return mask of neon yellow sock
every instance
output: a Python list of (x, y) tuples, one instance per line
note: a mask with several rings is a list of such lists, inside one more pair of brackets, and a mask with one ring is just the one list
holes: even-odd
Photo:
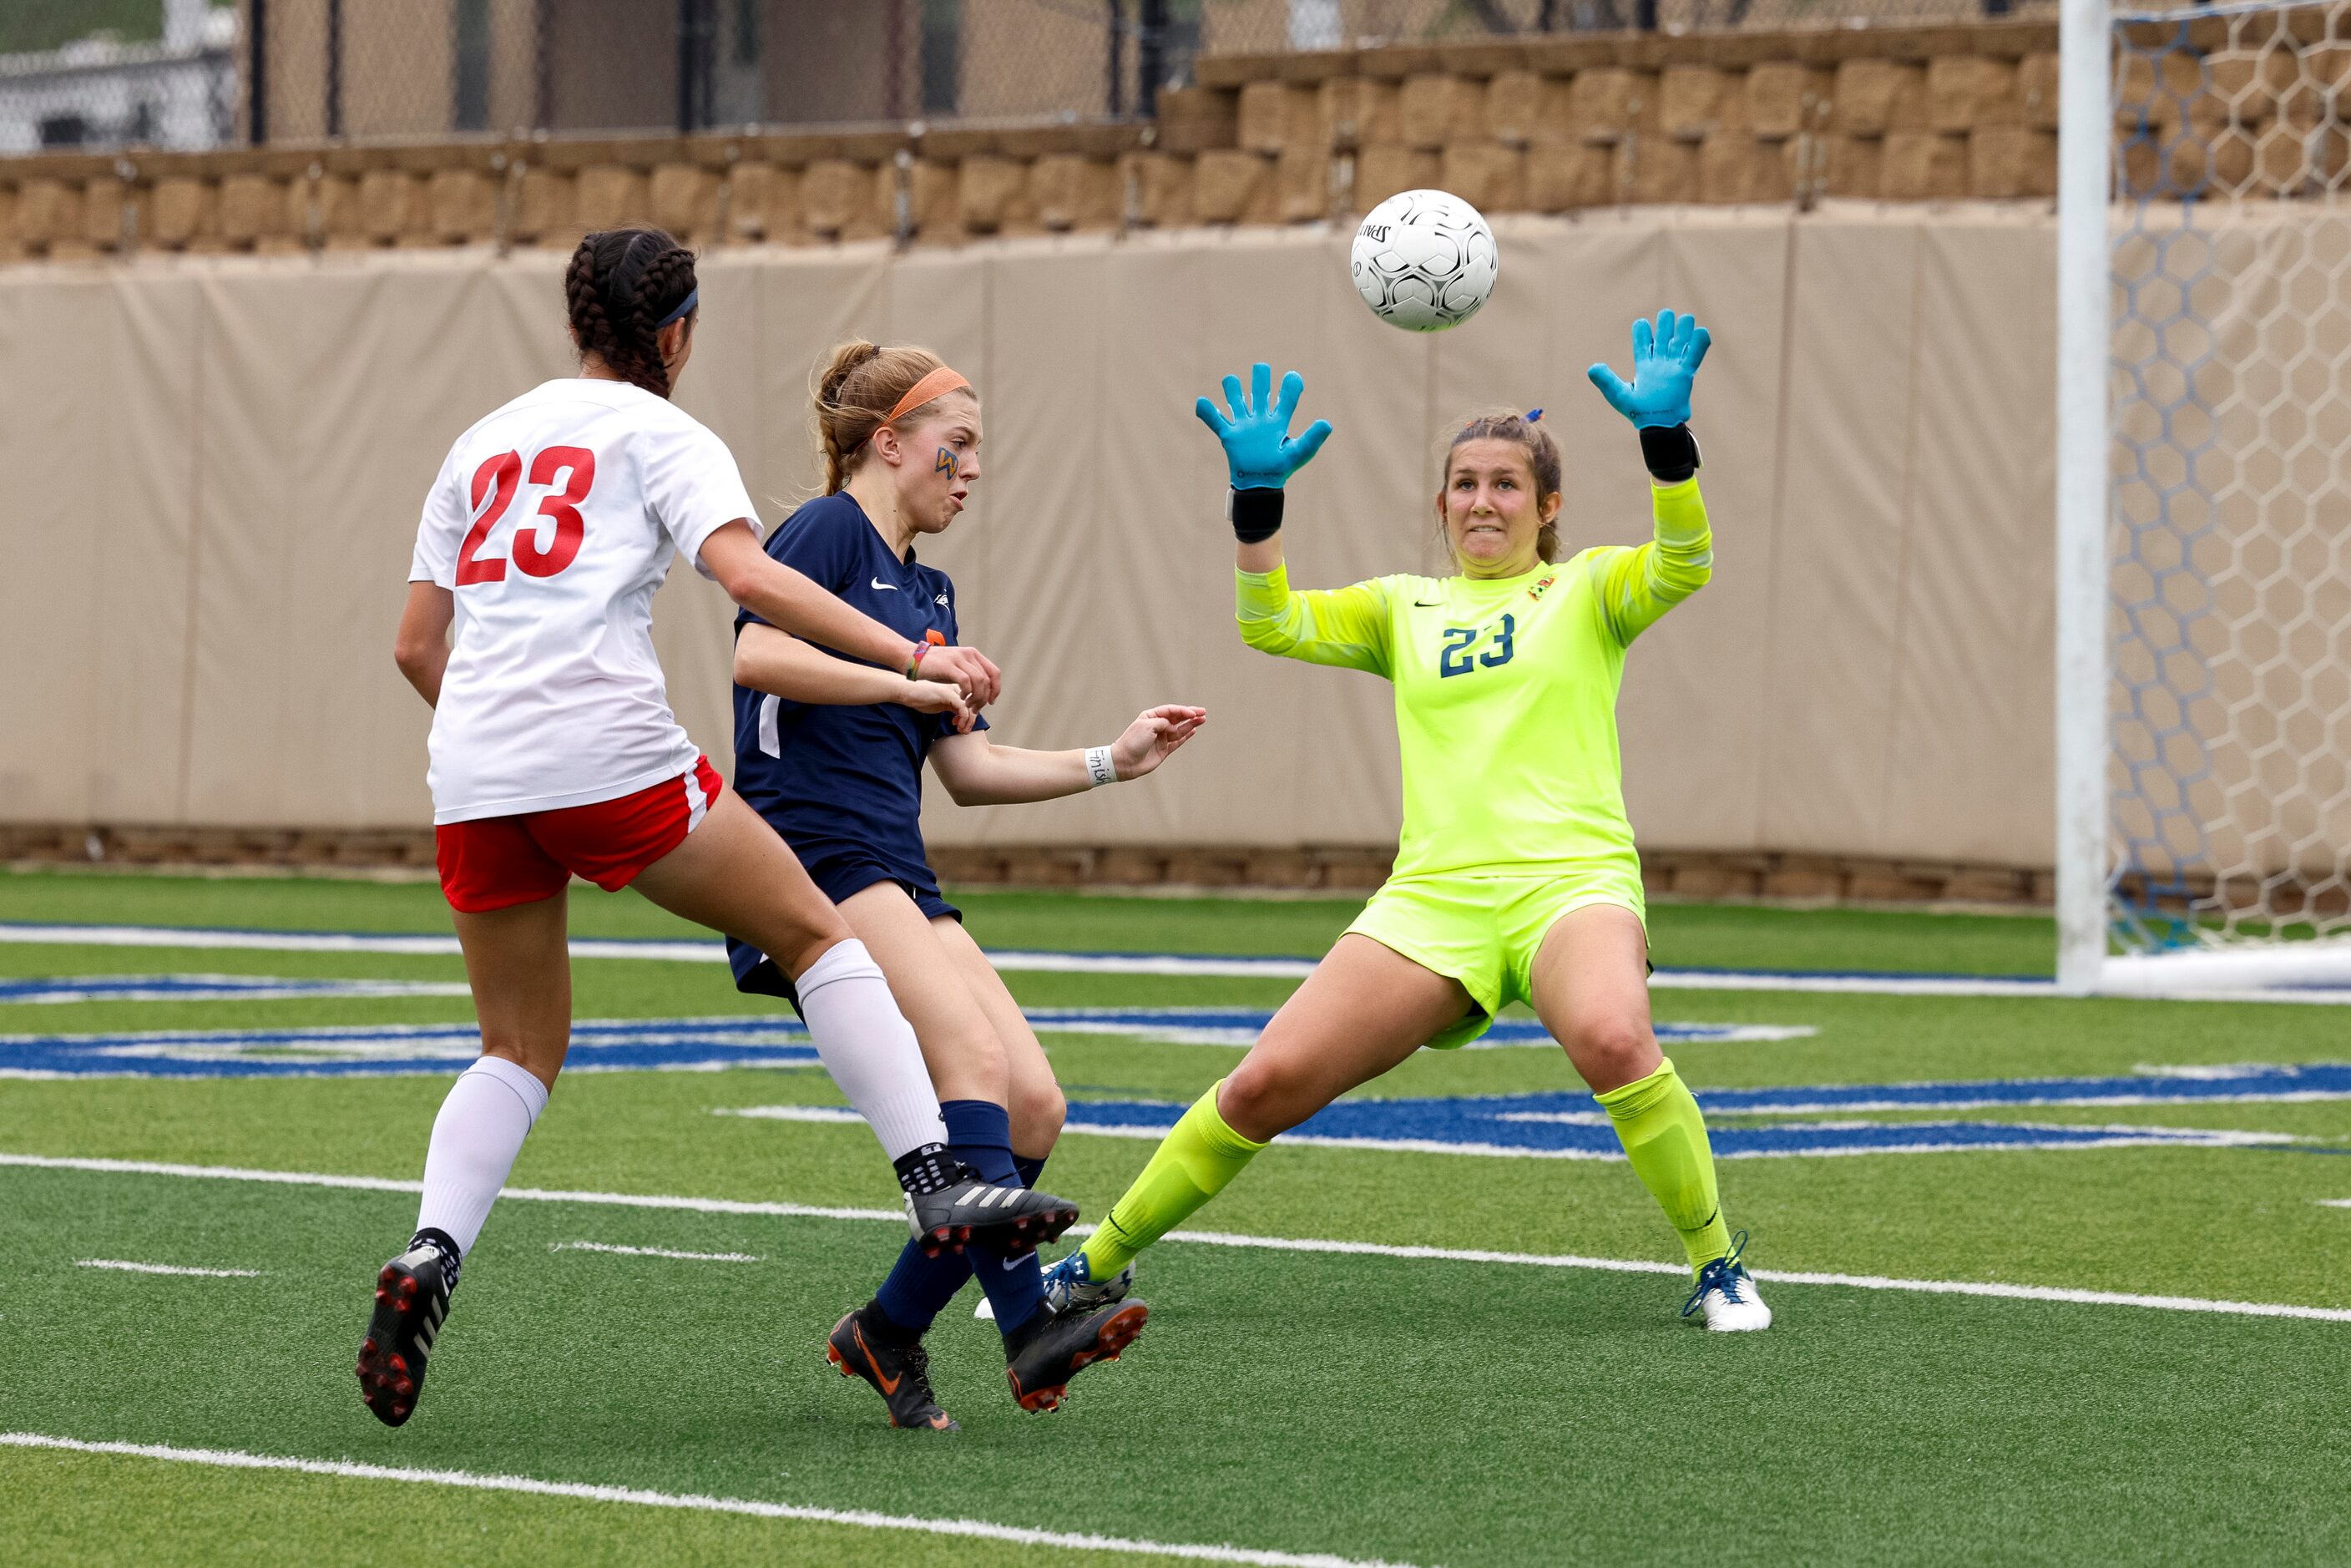
[(1265, 1145), (1241, 1136), (1226, 1124), (1216, 1107), (1222, 1080), (1191, 1106), (1155, 1152), (1147, 1165), (1082, 1247), (1091, 1276), (1098, 1281), (1113, 1277), (1141, 1251), (1196, 1211), (1233, 1179)]
[(1693, 1270), (1729, 1251), (1729, 1234), (1720, 1213), (1716, 1175), (1703, 1114), (1668, 1058), (1649, 1076), (1593, 1097), (1607, 1112), (1636, 1176), (1656, 1199), (1681, 1237)]

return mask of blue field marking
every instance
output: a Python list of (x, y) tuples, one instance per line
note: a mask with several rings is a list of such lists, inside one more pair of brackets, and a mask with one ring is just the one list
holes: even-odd
[[(0, 1036), (0, 1076), (149, 1076), (183, 1078), (442, 1073), (478, 1054), (479, 1038), (474, 1025), (331, 1026), (282, 1030), (165, 1030), (99, 1034)], [(816, 1060), (798, 1019), (788, 1016), (576, 1022), (567, 1071), (710, 1070), (737, 1066), (800, 1066)], [(1272, 1015), (1263, 1010), (1201, 1009), (1037, 1009), (1026, 1014), (1040, 1033), (1113, 1033), (1175, 1042), (1248, 1047)], [(1812, 1031), (1775, 1026), (1660, 1024), (1658, 1037), (1668, 1041), (1782, 1039)], [(1534, 1020), (1504, 1019), (1493, 1030), (1495, 1046), (1551, 1044)]]
[[(1618, 1161), (1625, 1156), (1607, 1117), (1586, 1095), (1531, 1092), (1520, 1095), (1342, 1101), (1278, 1139), (1282, 1145), (1477, 1156)], [(1884, 1122), (1844, 1120), (1714, 1124), (1708, 1130), (1713, 1153), (1724, 1159), (2166, 1146), (2203, 1148), (2293, 1145), (2298, 1141), (2289, 1134), (2220, 1129), (1949, 1121)], [(1188, 1107), (1167, 1102), (1071, 1101), (1063, 1134), (1157, 1140), (1174, 1126)], [(714, 1114), (793, 1123), (855, 1124), (856, 1113), (841, 1107), (788, 1104), (719, 1107)]]
[(1866, 1085), (1802, 1086), (1707, 1091), (1698, 1095), (1702, 1106), (1715, 1114), (1802, 1114), (1929, 1110), (1953, 1111), (2022, 1106), (2130, 1106), (2231, 1103), (2293, 1103), (2351, 1099), (2351, 1062), (2296, 1065), (2236, 1064), (2219, 1066), (2144, 1068), (2129, 1075)]
[[(1280, 1138), (1280, 1143), (1489, 1156), (1622, 1160), (1625, 1155), (1607, 1117), (1586, 1094), (1536, 1093), (1520, 1095), (1342, 1101)], [(1970, 1122), (1877, 1122), (1843, 1120), (1709, 1125), (1710, 1146), (1719, 1158), (2159, 1146), (2219, 1147), (2292, 1144), (2290, 1134), (2209, 1129)], [(1186, 1106), (1155, 1102), (1071, 1102), (1064, 1132), (1155, 1138), (1173, 1127)]]
[(0, 978), (0, 1005), (33, 1005), (110, 1001), (184, 1001), (396, 998), (470, 996), (469, 988), (463, 982), (293, 978), (211, 974), (163, 974)]
[[(450, 1075), (479, 1054), (481, 1040), (475, 1025), (332, 1027), (261, 1030), (163, 1030), (66, 1036), (0, 1036), (0, 1077), (131, 1076), (182, 1079), (313, 1076)], [(580, 1021), (574, 1024), (566, 1071), (643, 1070), (709, 1071), (743, 1067), (805, 1067), (818, 1061), (796, 1022), (747, 1018), (674, 1020)]]

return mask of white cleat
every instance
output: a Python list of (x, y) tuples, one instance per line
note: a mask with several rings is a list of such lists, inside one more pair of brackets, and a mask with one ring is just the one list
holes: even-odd
[(1081, 1249), (1046, 1266), (1041, 1276), (1046, 1305), (1057, 1314), (1089, 1312), (1124, 1300), (1133, 1288), (1135, 1269), (1131, 1261), (1109, 1281), (1096, 1281), (1092, 1278), (1088, 1260)]
[(1702, 1312), (1704, 1327), (1714, 1332), (1749, 1332), (1769, 1328), (1773, 1315), (1758, 1292), (1754, 1281), (1740, 1260), (1748, 1237), (1743, 1230), (1734, 1237), (1731, 1252), (1705, 1265), (1681, 1313), (1686, 1320)]
[[(1124, 1300), (1132, 1289), (1135, 1271), (1131, 1262), (1110, 1281), (1098, 1282), (1092, 1281), (1082, 1251), (1075, 1251), (1043, 1268), (1043, 1283), (1046, 1307), (1057, 1315), (1088, 1312)], [(974, 1313), (979, 1321), (995, 1321), (992, 1306), (984, 1295)]]

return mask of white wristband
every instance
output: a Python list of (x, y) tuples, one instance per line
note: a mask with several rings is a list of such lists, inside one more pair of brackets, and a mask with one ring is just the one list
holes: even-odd
[(1113, 756), (1113, 748), (1107, 745), (1087, 748), (1084, 754), (1084, 760), (1090, 781), (1089, 788), (1098, 787), (1118, 781)]

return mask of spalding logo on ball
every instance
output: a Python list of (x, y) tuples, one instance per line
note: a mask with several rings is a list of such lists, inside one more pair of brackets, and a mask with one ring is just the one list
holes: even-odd
[(1498, 249), (1490, 228), (1475, 207), (1447, 192), (1414, 189), (1391, 197), (1375, 206), (1358, 228), (1351, 251), (1351, 272), (1357, 289), (1370, 308), (1384, 321), (1408, 330), (1435, 331), (1457, 326), (1477, 312), (1491, 294), (1499, 271)]

